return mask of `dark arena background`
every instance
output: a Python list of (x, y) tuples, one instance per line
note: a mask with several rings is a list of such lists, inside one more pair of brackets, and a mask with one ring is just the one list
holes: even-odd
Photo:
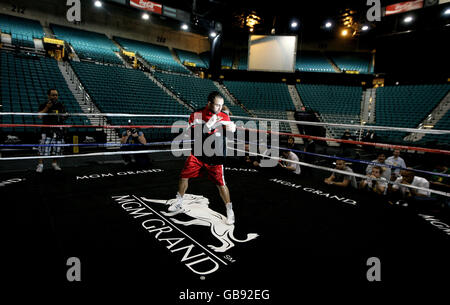
[[(35, 288), (49, 300), (61, 292), (66, 296), (86, 294), (104, 298), (123, 296), (152, 304), (298, 304), (310, 295), (316, 300), (333, 296), (334, 288), (345, 301), (362, 292), (369, 298), (393, 291), (405, 297), (421, 293), (433, 298), (448, 291), (450, 266), (450, 76), (449, 61), (450, 0), (416, 0), (278, 1), (274, 2), (209, 0), (177, 1), (120, 0), (24, 1), (0, 0), (0, 201), (15, 212), (12, 228), (4, 227), (11, 244), (4, 246), (7, 290), (19, 298), (39, 299), (30, 291)], [(187, 135), (199, 125), (224, 146), (225, 156), (213, 170), (206, 160), (198, 178), (191, 176), (180, 210), (174, 208), (188, 168), (197, 145), (204, 150), (207, 140)], [(188, 120), (194, 111), (203, 111), (203, 121)], [(208, 101), (209, 93), (216, 91), (220, 96)], [(231, 201), (224, 195), (227, 186)], [(225, 132), (236, 127), (236, 133)]]

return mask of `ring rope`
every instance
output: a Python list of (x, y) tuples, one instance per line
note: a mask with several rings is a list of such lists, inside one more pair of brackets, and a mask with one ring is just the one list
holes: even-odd
[(282, 132), (269, 131), (253, 129), (248, 129), (249, 131), (263, 133), (272, 133), (282, 135), (286, 135), (295, 137), (304, 138), (329, 142), (347, 143), (350, 144), (363, 145), (387, 148), (419, 151), (433, 153), (446, 154), (450, 154), (450, 150), (434, 149), (402, 145), (388, 144), (383, 143), (367, 142), (352, 140), (348, 140), (329, 138), (314, 136), (305, 135)]
[[(409, 133), (439, 134), (450, 134), (450, 130), (425, 129), (406, 128), (400, 127), (383, 126), (367, 125), (344, 124), (338, 123), (315, 122), (303, 121), (292, 120), (278, 119), (262, 118), (252, 117), (252, 119), (263, 121), (277, 121), (281, 122), (297, 124), (301, 125), (318, 126), (326, 127), (327, 126), (344, 128), (373, 130), (390, 131), (396, 130), (397, 131), (401, 131)], [(248, 119), (248, 117), (238, 116), (230, 116), (233, 118), (244, 119)]]
[[(238, 149), (231, 147), (227, 147), (230, 149), (242, 152), (251, 154), (257, 156), (261, 156), (261, 157), (273, 159), (301, 165), (309, 167), (323, 170), (331, 172), (340, 173), (340, 174), (349, 175), (364, 179), (368, 177), (357, 173), (353, 173), (345, 171), (330, 168), (311, 164), (277, 157), (273, 157), (261, 154)], [(440, 191), (436, 190), (419, 187), (394, 182), (385, 180), (372, 178), (372, 180), (375, 180), (390, 184), (397, 185), (424, 191), (440, 195), (447, 197), (450, 197), (450, 193)]]
[[(349, 158), (333, 156), (315, 153), (307, 152), (299, 150), (280, 147), (272, 146), (270, 147), (281, 150), (287, 150), (307, 155), (320, 157), (338, 160), (342, 160), (353, 163), (358, 163), (368, 165), (374, 165), (384, 167), (388, 167), (392, 169), (396, 169), (412, 171), (425, 174), (445, 177), (446, 178), (450, 178), (450, 175), (446, 174), (433, 172), (422, 170), (411, 168), (405, 168), (398, 166), (387, 164), (383, 164), (370, 161), (360, 160)], [(258, 143), (251, 142), (239, 140), (237, 141), (244, 142), (247, 144), (253, 144), (258, 145)]]
[[(136, 146), (140, 147), (147, 146), (166, 145), (174, 143), (182, 143), (193, 142), (193, 140), (181, 140), (179, 141), (151, 142), (146, 144), (108, 143), (94, 143), (66, 144), (0, 144), (0, 147), (68, 147), (74, 147), (78, 146), (83, 147), (107, 147), (112, 146), (114, 147), (121, 146), (119, 147)], [(358, 163), (368, 165), (372, 165), (386, 167), (393, 169), (410, 170), (415, 172), (422, 173), (430, 175), (441, 176), (446, 178), (450, 178), (450, 175), (422, 170), (415, 169), (411, 168), (405, 168), (398, 166), (387, 164), (382, 164), (370, 161), (360, 160), (349, 158), (333, 156), (315, 153), (307, 152), (300, 150), (285, 148), (281, 147), (271, 146), (273, 148), (281, 150), (289, 150), (301, 154), (320, 157), (333, 159), (338, 160), (342, 160), (353, 163)], [(237, 140), (235, 141), (242, 142), (248, 144), (253, 144), (258, 145), (258, 143), (251, 142), (247, 141)]]
[(12, 115), (35, 116), (68, 116), (66, 117), (73, 116), (88, 116), (88, 117), (92, 116), (94, 117), (98, 116), (103, 117), (101, 116), (110, 117), (176, 117), (189, 118), (191, 115), (179, 115), (173, 114), (169, 115), (159, 114), (136, 114), (114, 113), (44, 113), (24, 112), (0, 112), (0, 116), (7, 115)]
[[(316, 122), (302, 121), (278, 119), (238, 116), (229, 116), (232, 118), (248, 120), (271, 121), (276, 121), (297, 124), (315, 126), (327, 126), (344, 128), (372, 130), (393, 131), (391, 130), (401, 131), (409, 133), (440, 134), (450, 134), (450, 130), (422, 129), (408, 128), (384, 126), (365, 125), (345, 124), (336, 123)], [(113, 113), (65, 113), (61, 114), (51, 113), (36, 113), (14, 112), (1, 112), (0, 116), (7, 115), (39, 116), (49, 115), (58, 116), (93, 116), (116, 117), (163, 117), (168, 118), (172, 117), (185, 118), (189, 118), (191, 115), (174, 115), (152, 114), (135, 114)]]
[(0, 124), (0, 127), (32, 127), (55, 128), (99, 128), (112, 129), (135, 128), (147, 129), (152, 128), (181, 128), (188, 127), (188, 125), (131, 125), (67, 125), (69, 124), (62, 125), (58, 125), (36, 124), (11, 124)]
[(132, 146), (148, 146), (163, 145), (167, 145), (173, 143), (193, 142), (193, 140), (181, 140), (179, 141), (174, 141), (156, 142), (152, 142), (144, 144), (140, 143), (139, 144), (131, 143), (84, 143), (74, 144), (70, 143), (58, 144), (0, 144), (0, 147), (53, 147), (51, 146), (60, 147), (77, 147), (75, 146), (87, 147), (94, 146), (92, 147), (112, 146), (114, 147), (119, 146), (123, 147)]
[[(345, 143), (359, 145), (374, 146), (376, 147), (418, 151), (425, 152), (450, 155), (450, 150), (435, 149), (420, 147), (379, 143), (358, 141), (354, 140), (348, 140), (329, 138), (297, 134), (285, 132), (281, 132), (265, 130), (237, 127), (238, 129), (247, 130), (252, 132), (267, 133), (290, 136), (301, 138), (304, 138), (329, 142)], [(98, 128), (114, 129), (127, 128), (139, 128), (143, 129), (152, 128), (184, 128), (190, 125), (118, 125), (55, 125), (33, 124), (0, 124), (0, 127), (35, 127), (58, 128)]]
[(168, 150), (149, 150), (127, 151), (107, 152), (89, 153), (81, 154), (65, 155), (43, 156), (16, 157), (0, 158), (0, 161), (26, 160), (43, 159), (58, 159), (67, 158), (80, 157), (103, 156), (121, 155), (134, 154), (145, 154), (149, 153), (170, 152), (174, 152), (189, 151), (192, 149), (170, 149)]
[[(174, 152), (191, 151), (191, 147), (186, 149), (153, 150), (128, 151), (108, 152), (89, 153), (83, 154), (46, 156), (13, 157), (1, 158), (0, 157), (0, 161), (27, 160), (44, 159), (58, 159), (78, 157), (106, 156), (118, 155), (139, 154), (143, 154), (165, 152)], [(350, 175), (361, 178), (367, 179), (367, 176), (355, 173), (348, 172), (330, 168), (297, 161), (290, 160), (282, 158), (276, 157), (267, 156), (259, 153), (247, 152), (244, 150), (235, 149), (235, 148), (227, 146), (230, 149), (254, 155), (263, 157), (297, 164), (318, 169), (339, 173), (346, 175)], [(386, 181), (379, 179), (372, 179), (389, 183), (390, 184), (396, 184), (407, 187), (412, 188), (419, 190), (423, 190), (428, 192), (438, 194), (443, 196), (450, 197), (450, 193), (443, 192), (431, 189), (428, 189), (414, 186), (395, 183), (390, 181)]]

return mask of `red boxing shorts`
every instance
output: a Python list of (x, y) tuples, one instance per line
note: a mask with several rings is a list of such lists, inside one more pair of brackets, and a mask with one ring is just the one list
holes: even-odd
[(209, 165), (201, 161), (191, 154), (187, 159), (180, 175), (181, 178), (190, 178), (203, 177), (205, 174), (205, 170), (208, 177), (208, 179), (215, 183), (216, 185), (223, 186), (225, 185), (224, 172), (223, 165)]

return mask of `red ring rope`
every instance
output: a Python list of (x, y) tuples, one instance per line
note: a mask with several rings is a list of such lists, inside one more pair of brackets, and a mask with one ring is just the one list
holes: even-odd
[[(241, 127), (238, 127), (239, 129), (262, 133), (271, 133), (276, 134), (316, 140), (343, 143), (372, 146), (386, 148), (387, 148), (418, 151), (432, 153), (450, 155), (450, 151), (448, 150), (435, 149), (419, 147), (378, 143), (349, 140), (337, 139), (305, 135), (282, 132), (278, 132), (266, 130), (249, 129)], [(0, 124), (0, 127), (36, 127), (59, 128), (59, 127), (66, 128), (104, 128), (108, 129), (129, 128), (139, 128), (143, 129), (158, 128), (183, 128), (189, 125), (117, 125), (55, 125), (33, 124)]]

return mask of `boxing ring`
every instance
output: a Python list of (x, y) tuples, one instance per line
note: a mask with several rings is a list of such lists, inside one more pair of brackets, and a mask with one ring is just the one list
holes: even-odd
[[(354, 189), (342, 189), (322, 183), (331, 173), (351, 175), (358, 179), (367, 179), (366, 173), (350, 173), (334, 168), (333, 161), (343, 160), (351, 166), (381, 165), (375, 162), (327, 153), (327, 149), (313, 153), (298, 148), (288, 148), (281, 142), (270, 147), (279, 151), (291, 150), (300, 157), (299, 162), (244, 149), (234, 140), (228, 142), (230, 150), (251, 156), (299, 164), (303, 174), (294, 175), (275, 168), (262, 168), (246, 164), (240, 156), (227, 158), (225, 165), (225, 179), (231, 195), (236, 216), (235, 225), (225, 225), (223, 204), (213, 184), (205, 178), (194, 179), (189, 184), (187, 209), (179, 214), (167, 212), (167, 207), (175, 197), (180, 172), (189, 149), (182, 145), (191, 142), (171, 140), (147, 142), (140, 150), (124, 151), (117, 148), (128, 146), (120, 143), (73, 143), (55, 144), (67, 150), (77, 148), (94, 148), (93, 152), (81, 152), (51, 156), (37, 156), (36, 148), (43, 144), (29, 143), (1, 143), (0, 148), (5, 151), (0, 159), (0, 179), (4, 202), (15, 209), (14, 237), (17, 275), (25, 282), (30, 270), (25, 262), (31, 253), (35, 262), (32, 272), (41, 274), (41, 282), (66, 286), (74, 284), (67, 279), (69, 258), (76, 257), (81, 265), (81, 284), (94, 287), (98, 285), (134, 285), (146, 288), (153, 298), (181, 304), (190, 293), (212, 291), (211, 303), (267, 303), (298, 299), (299, 288), (314, 287), (322, 288), (338, 284), (368, 287), (377, 284), (370, 280), (371, 259), (376, 258), (381, 264), (381, 283), (391, 285), (408, 282), (444, 283), (449, 270), (449, 252), (450, 219), (447, 205), (450, 193), (442, 189), (426, 189), (435, 200), (414, 205)], [(277, 136), (289, 136), (324, 142), (348, 143), (360, 148), (373, 147), (387, 152), (397, 149), (433, 157), (448, 158), (450, 151), (442, 149), (335, 139), (308, 135), (247, 128), (247, 132)], [(317, 126), (333, 126), (352, 129), (391, 130), (430, 134), (449, 134), (449, 130), (431, 130), (277, 120), (283, 122)], [(91, 128), (114, 129), (138, 128), (142, 130), (180, 128), (187, 127), (187, 123), (171, 125), (54, 125), (53, 128)], [(129, 114), (82, 114), (69, 114), (69, 116), (140, 117), (163, 117), (187, 121), (188, 116)], [(151, 162), (143, 167), (129, 167), (122, 162), (122, 155), (147, 155)], [(63, 170), (58, 171), (45, 168), (42, 173), (35, 173), (36, 159), (57, 159)], [(440, 176), (449, 179), (448, 175), (421, 168), (409, 168), (420, 177)], [(33, 128), (50, 127), (42, 124), (0, 124), (2, 128), (26, 127)], [(273, 122), (273, 119), (231, 116), (232, 120), (249, 120)], [(43, 114), (29, 113), (0, 113), (4, 116), (35, 116)], [(308, 163), (301, 156), (313, 156), (317, 162)], [(402, 185), (420, 191), (422, 187)], [(399, 166), (388, 165), (394, 170)], [(245, 144), (256, 144), (246, 140)]]

